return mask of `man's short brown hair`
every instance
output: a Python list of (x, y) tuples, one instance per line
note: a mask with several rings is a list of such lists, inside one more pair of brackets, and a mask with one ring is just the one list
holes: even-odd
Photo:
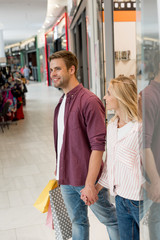
[(75, 76), (77, 75), (78, 63), (78, 61), (76, 57), (72, 52), (64, 50), (60, 50), (62, 51), (58, 51), (52, 54), (49, 58), (49, 62), (51, 62), (51, 60), (60, 58), (63, 59), (67, 68), (67, 71), (71, 66), (75, 66)]

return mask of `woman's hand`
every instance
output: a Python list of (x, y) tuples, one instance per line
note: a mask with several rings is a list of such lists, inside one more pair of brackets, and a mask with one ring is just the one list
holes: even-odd
[(81, 191), (81, 198), (85, 203), (85, 204), (89, 206), (95, 203), (98, 199), (98, 193), (95, 187), (95, 185), (85, 185), (85, 189), (84, 187)]
[(103, 186), (98, 183), (97, 183), (95, 187), (97, 191), (97, 193), (99, 193), (103, 187)]

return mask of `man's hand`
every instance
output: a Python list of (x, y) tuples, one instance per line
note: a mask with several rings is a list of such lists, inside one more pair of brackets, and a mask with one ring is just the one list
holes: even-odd
[(81, 198), (85, 203), (85, 204), (90, 206), (91, 205), (95, 203), (98, 199), (98, 193), (94, 185), (86, 185), (85, 188), (84, 187), (81, 191)]
[(145, 158), (143, 158), (144, 164), (144, 168), (146, 172), (151, 183), (146, 183), (144, 186), (147, 192), (148, 198), (155, 202), (160, 202), (160, 177), (158, 172), (157, 169), (153, 153), (151, 149), (152, 148), (146, 148), (144, 152), (144, 154)]
[(160, 179), (159, 182), (152, 184), (154, 183), (148, 184), (150, 183), (146, 183), (145, 188), (147, 192), (148, 198), (152, 200), (153, 202), (157, 202), (160, 203)]
[(95, 188), (95, 183), (97, 179), (102, 163), (102, 161), (103, 151), (93, 150), (91, 153), (89, 163), (88, 173), (86, 178), (85, 185), (84, 189), (81, 190), (81, 199), (88, 205), (94, 204), (98, 199), (98, 193), (96, 189)]

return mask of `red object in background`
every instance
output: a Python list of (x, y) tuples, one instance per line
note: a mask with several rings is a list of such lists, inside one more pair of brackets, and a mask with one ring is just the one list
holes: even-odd
[(17, 120), (24, 119), (23, 106), (22, 97), (18, 97), (17, 101), (18, 100), (20, 102), (22, 102), (20, 107), (16, 109), (18, 110), (16, 112), (15, 115), (15, 120)]

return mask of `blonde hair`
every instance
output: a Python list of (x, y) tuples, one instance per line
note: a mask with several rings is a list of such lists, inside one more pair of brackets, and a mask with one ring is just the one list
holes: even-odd
[[(138, 100), (137, 87), (135, 81), (125, 76), (120, 76), (110, 81), (111, 91), (113, 95), (118, 101), (120, 107), (124, 113), (125, 121), (127, 122), (128, 120), (133, 121), (140, 121), (141, 119), (141, 118), (138, 111)], [(116, 114), (113, 119), (114, 120), (117, 116)]]

